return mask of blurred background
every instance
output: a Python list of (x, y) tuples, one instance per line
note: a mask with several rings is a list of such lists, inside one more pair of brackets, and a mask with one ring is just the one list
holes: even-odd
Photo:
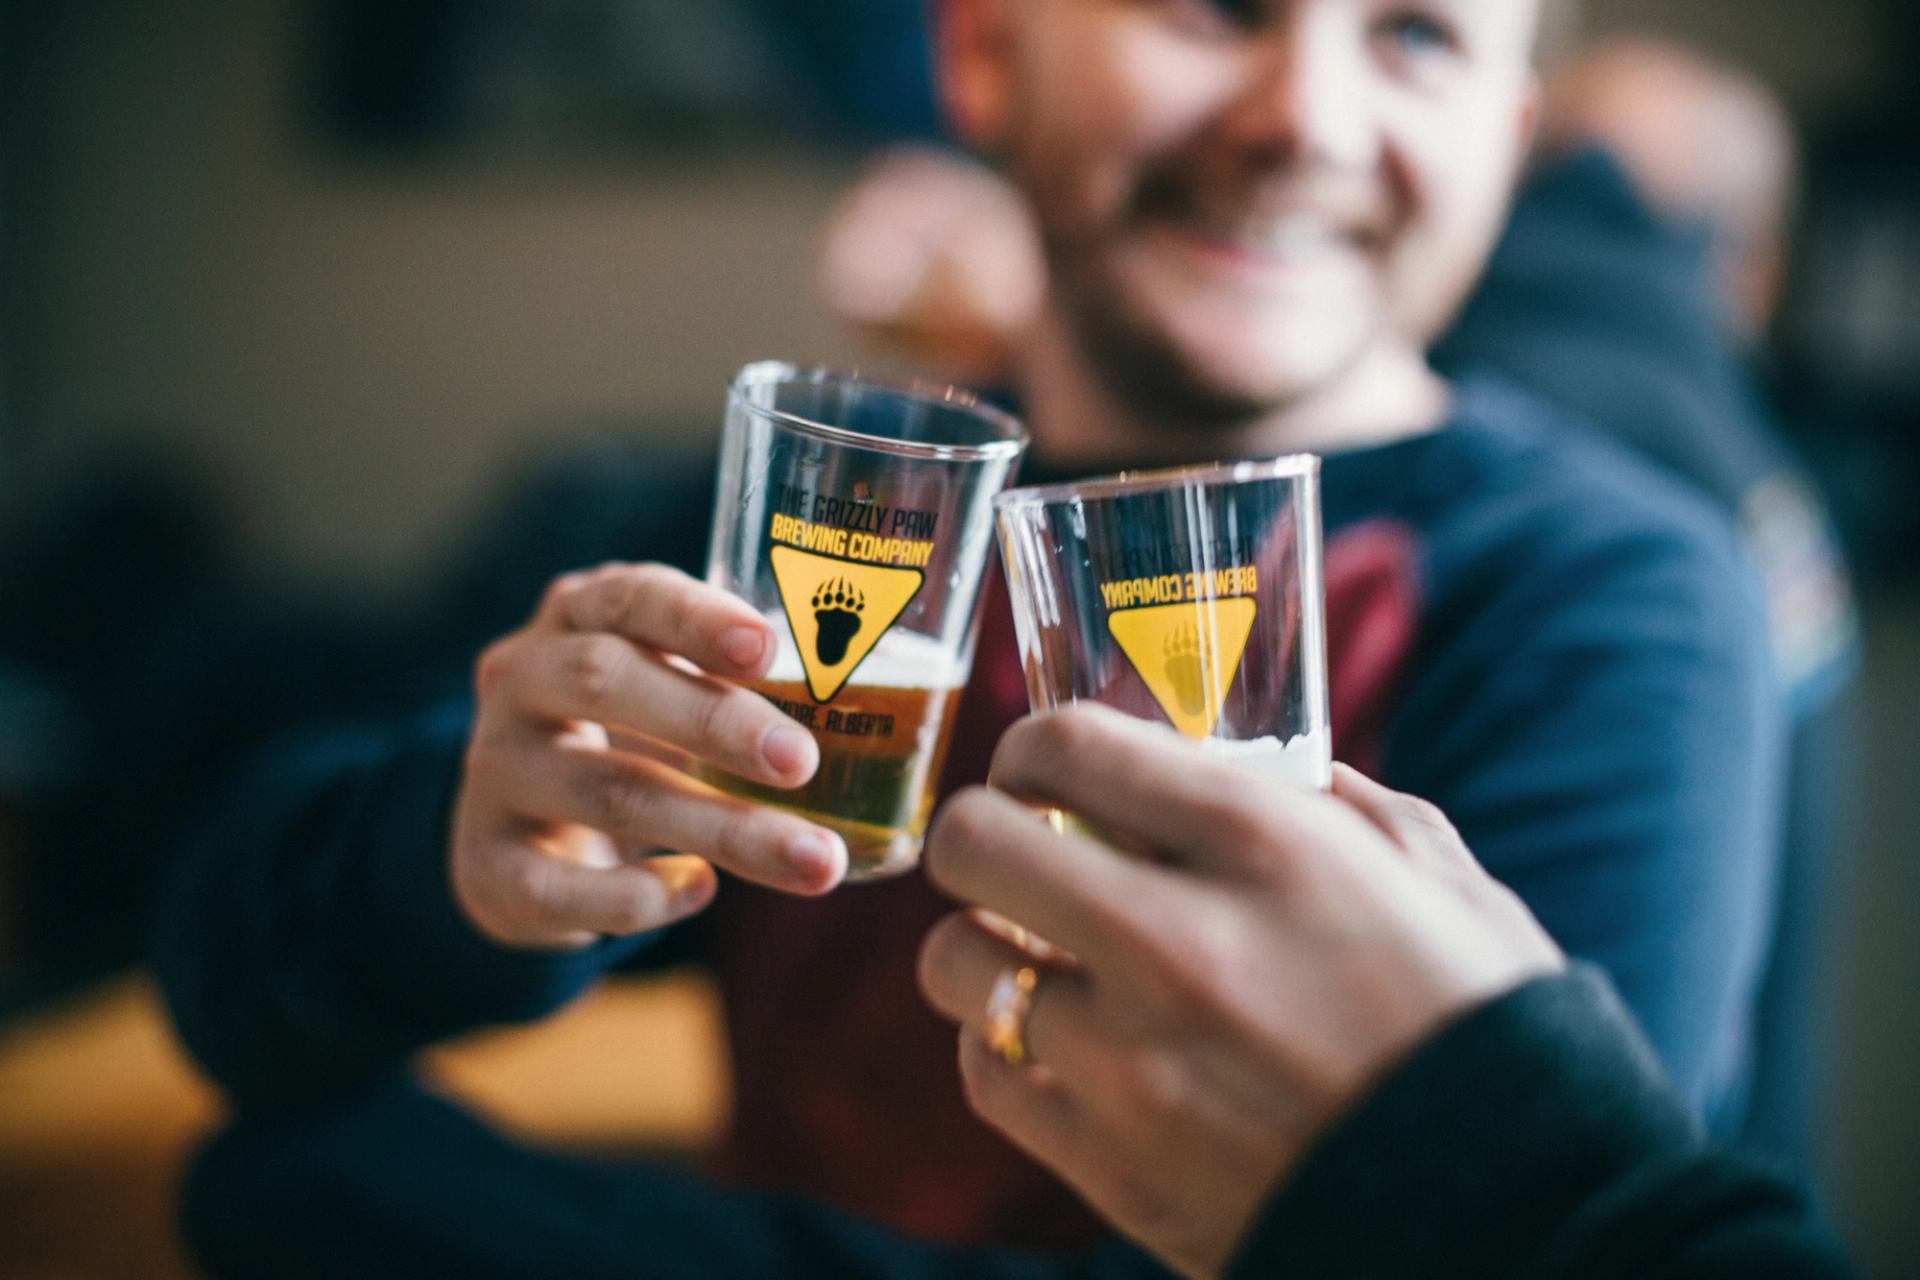
[[(202, 778), (274, 724), (379, 702), (394, 677), (466, 642), (436, 627), (440, 606), (476, 589), (445, 566), (511, 549), (486, 515), (559, 452), (610, 434), (698, 451), (715, 438), (726, 377), (746, 360), (926, 362), (927, 344), (872, 345), (888, 288), (835, 275), (842, 242), (822, 233), (875, 146), (939, 138), (916, 0), (5, 0), (0, 3), (0, 921), (0, 1276), (187, 1275), (169, 1235), (169, 1189), (182, 1152), (217, 1109), (176, 1051), (139, 960), (155, 868)], [(1905, 0), (1588, 0), (1561, 13), (1556, 51), (1616, 33), (1656, 33), (1757, 77), (1784, 108), (1800, 153), (1779, 302), (1751, 353), (1793, 446), (1826, 495), (1854, 574), (1865, 634), (1858, 742), (1859, 811), (1832, 888), (1838, 902), (1829, 1054), (1837, 1065), (1820, 1132), (1823, 1199), (1871, 1277), (1920, 1276), (1920, 953), (1911, 936), (1920, 906), (1920, 794), (1912, 769), (1920, 699), (1920, 185), (1920, 8)], [(693, 1149), (725, 1115), (725, 1066), (705, 985), (686, 975), (609, 990), (547, 1027), (458, 1047), (435, 1069), (503, 1123), (553, 1141), (669, 1152)], [(960, 373), (990, 370), (991, 358), (957, 338), (944, 352)]]

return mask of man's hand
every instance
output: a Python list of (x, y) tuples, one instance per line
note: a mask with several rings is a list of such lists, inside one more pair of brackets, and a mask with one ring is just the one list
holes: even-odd
[(450, 873), (455, 899), (480, 932), (504, 944), (537, 948), (574, 948), (605, 934), (630, 934), (661, 926), (701, 910), (716, 891), (714, 864), (771, 887), (808, 895), (826, 892), (844, 877), (847, 851), (837, 835), (789, 814), (720, 794), (684, 772), (693, 757), (768, 786), (795, 787), (811, 777), (820, 759), (813, 737), (762, 697), (715, 677), (755, 679), (767, 672), (777, 650), (773, 628), (745, 603), (663, 564), (611, 565), (555, 580), (530, 623), (487, 648), (476, 666), (478, 709), (454, 816)]
[[(994, 760), (993, 786), (956, 795), (935, 820), (925, 865), (939, 887), (979, 909), (946, 918), (928, 936), (919, 959), (922, 990), (936, 1008), (962, 1024), (961, 1066), (971, 1106), (1063, 1178), (1119, 1228), (1191, 1276), (1218, 1273), (1262, 1202), (1322, 1130), (1389, 1066), (1452, 1017), (1565, 962), (1519, 900), (1482, 870), (1437, 809), (1338, 767), (1332, 796), (1257, 781), (1157, 728), (1094, 708), (1025, 719), (1005, 736)], [(1040, 971), (1023, 1032), (1029, 1062), (1013, 1066), (986, 1049), (982, 1017), (997, 976), (1029, 964)], [(1060, 807), (1083, 817), (1130, 852), (1054, 830), (1029, 805)], [(1055, 944), (1038, 962), (1008, 921)]]

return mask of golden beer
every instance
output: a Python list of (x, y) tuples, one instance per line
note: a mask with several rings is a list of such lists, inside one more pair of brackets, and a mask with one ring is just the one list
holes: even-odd
[(880, 878), (909, 870), (917, 861), (947, 751), (960, 692), (957, 680), (927, 677), (950, 676), (950, 672), (913, 671), (882, 661), (867, 678), (890, 682), (860, 684), (861, 671), (826, 704), (814, 702), (803, 680), (786, 678), (778, 663), (773, 678), (746, 684), (815, 734), (821, 765), (809, 782), (791, 790), (765, 786), (710, 766), (698, 766), (699, 777), (728, 794), (786, 809), (839, 834), (849, 849), (849, 880)]

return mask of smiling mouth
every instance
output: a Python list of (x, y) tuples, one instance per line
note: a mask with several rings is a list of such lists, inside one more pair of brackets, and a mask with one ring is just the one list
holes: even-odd
[(1222, 270), (1251, 287), (1294, 287), (1312, 282), (1331, 283), (1362, 264), (1370, 240), (1319, 216), (1285, 215), (1223, 219), (1216, 217), (1166, 217), (1154, 219), (1148, 229), (1154, 237), (1170, 243), (1178, 254), (1211, 270)]
[(1198, 211), (1164, 219), (1163, 226), (1213, 251), (1258, 264), (1278, 266), (1306, 266), (1363, 252), (1372, 239), (1350, 224), (1314, 212), (1291, 211), (1279, 213)]

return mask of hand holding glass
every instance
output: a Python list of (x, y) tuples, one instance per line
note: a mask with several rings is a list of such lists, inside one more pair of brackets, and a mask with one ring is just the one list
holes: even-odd
[(1089, 701), (1168, 726), (1260, 776), (1326, 789), (1330, 774), (1317, 457), (1302, 455), (1263, 461), (1125, 475), (1075, 484), (1011, 490), (994, 501), (1031, 705), (1038, 711)]
[(991, 499), (1010, 479), (1027, 442), (1019, 422), (952, 387), (889, 383), (767, 362), (742, 369), (730, 391), (706, 578), (747, 601), (771, 620), (782, 647), (767, 678), (751, 686), (816, 735), (822, 761), (812, 780), (792, 792), (760, 785), (703, 765), (700, 776), (723, 791), (790, 809), (841, 834), (849, 851), (849, 880), (903, 872), (917, 862), (959, 696), (971, 666), (976, 598), (992, 540)]

